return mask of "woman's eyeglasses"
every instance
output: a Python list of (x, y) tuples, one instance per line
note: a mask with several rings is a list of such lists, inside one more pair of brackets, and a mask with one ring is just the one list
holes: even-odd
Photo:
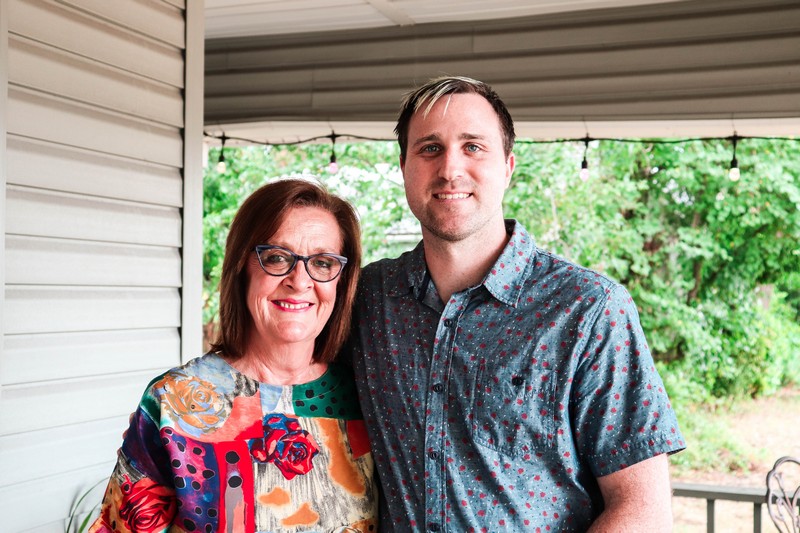
[(321, 253), (308, 256), (301, 256), (285, 248), (274, 245), (256, 245), (255, 251), (262, 269), (266, 274), (274, 276), (282, 276), (290, 274), (300, 259), (304, 263), (307, 273), (315, 282), (328, 282), (334, 280), (341, 272), (348, 261), (346, 257), (330, 253)]

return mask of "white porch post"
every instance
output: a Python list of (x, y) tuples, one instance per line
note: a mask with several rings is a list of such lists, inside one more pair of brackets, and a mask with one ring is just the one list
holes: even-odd
[(183, 199), (182, 271), (181, 358), (183, 363), (202, 354), (202, 286), (203, 234), (202, 227), (203, 205), (203, 147), (204, 49), (204, 1), (194, 0), (186, 4), (186, 48), (185, 69)]

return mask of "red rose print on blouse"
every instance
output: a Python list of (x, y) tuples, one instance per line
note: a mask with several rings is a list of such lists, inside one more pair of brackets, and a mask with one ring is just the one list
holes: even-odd
[(135, 483), (131, 482), (129, 478), (125, 476), (121, 488), (123, 495), (119, 512), (119, 516), (126, 524), (131, 531), (146, 533), (160, 531), (171, 524), (177, 509), (174, 491), (166, 487), (159, 485), (150, 479), (144, 478)]
[(251, 441), (251, 455), (258, 461), (263, 463), (270, 462), (277, 466), (285, 478), (290, 480), (297, 475), (304, 475), (313, 468), (312, 460), (319, 452), (319, 448), (312, 435), (301, 427), (297, 419), (289, 418), (282, 414), (274, 414), (264, 418), (264, 438)]

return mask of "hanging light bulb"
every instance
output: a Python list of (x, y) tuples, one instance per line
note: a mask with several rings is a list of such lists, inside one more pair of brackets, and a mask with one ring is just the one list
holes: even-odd
[(584, 158), (581, 164), (581, 169), (579, 173), (579, 176), (582, 181), (585, 182), (589, 179), (590, 176), (588, 168), (588, 163), (586, 159)]
[(738, 162), (736, 156), (736, 145), (737, 147), (738, 136), (734, 133), (732, 138), (733, 150), (733, 154), (729, 170), (729, 177), (730, 181), (737, 182), (740, 178), (740, 170), (738, 166)]
[(333, 131), (330, 136), (332, 143), (332, 148), (329, 165), (328, 165), (327, 169), (330, 174), (337, 174), (339, 169), (338, 165), (335, 152), (335, 144), (337, 136)]
[(223, 133), (221, 137), (221, 147), (218, 161), (216, 167), (217, 173), (223, 173), (227, 171), (227, 167), (224, 154), (224, 150), (227, 139), (226, 135)]
[(736, 159), (732, 159), (731, 166), (729, 170), (729, 179), (735, 182), (740, 179), (740, 170), (738, 167), (738, 163)]
[(585, 145), (583, 159), (581, 163), (581, 168), (579, 173), (579, 177), (584, 183), (588, 180), (590, 176), (588, 166), (587, 155), (590, 138), (588, 136), (584, 138), (584, 143)]

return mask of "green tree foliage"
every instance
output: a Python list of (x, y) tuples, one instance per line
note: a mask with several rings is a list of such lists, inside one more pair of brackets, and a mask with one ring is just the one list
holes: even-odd
[(582, 146), (558, 145), (521, 145), (516, 148), (518, 164), (513, 184), (507, 196), (507, 213), (522, 220), (542, 246), (604, 273), (626, 285), (638, 303), (651, 348), (668, 373), (683, 377), (680, 382), (701, 384), (699, 391), (683, 385), (679, 391), (695, 399), (770, 392), (788, 381), (800, 381), (797, 360), (800, 353), (800, 327), (797, 323), (798, 277), (800, 270), (800, 190), (797, 165), (800, 154), (797, 142), (765, 140), (741, 140), (738, 156), (743, 178), (733, 183), (727, 175), (732, 150), (727, 142), (711, 141), (673, 144), (649, 143), (595, 142), (589, 151), (592, 176), (586, 183), (577, 178), (576, 161), (581, 158)]
[[(518, 219), (529, 229), (539, 245), (624, 283), (637, 302), (647, 337), (673, 397), (679, 401), (767, 393), (790, 381), (800, 382), (800, 181), (797, 163), (800, 159), (800, 143), (790, 141), (741, 139), (737, 151), (742, 177), (736, 183), (727, 178), (732, 146), (726, 141), (697, 141), (671, 144), (593, 141), (588, 149), (590, 178), (584, 181), (577, 176), (584, 144), (516, 144), (516, 169), (504, 203), (506, 215)], [(331, 147), (325, 144), (277, 148), (226, 148), (227, 171), (221, 175), (210, 165), (205, 177), (205, 271), (206, 320), (211, 320), (217, 311), (216, 291), (227, 228), (239, 205), (253, 190), (267, 181), (285, 176), (316, 175), (328, 188), (353, 202), (361, 218), (366, 261), (397, 254), (413, 246), (419, 238), (418, 224), (409, 212), (403, 191), (396, 143), (336, 144), (339, 171), (331, 175), (327, 170)], [(210, 161), (216, 161), (218, 150), (211, 150)]]

